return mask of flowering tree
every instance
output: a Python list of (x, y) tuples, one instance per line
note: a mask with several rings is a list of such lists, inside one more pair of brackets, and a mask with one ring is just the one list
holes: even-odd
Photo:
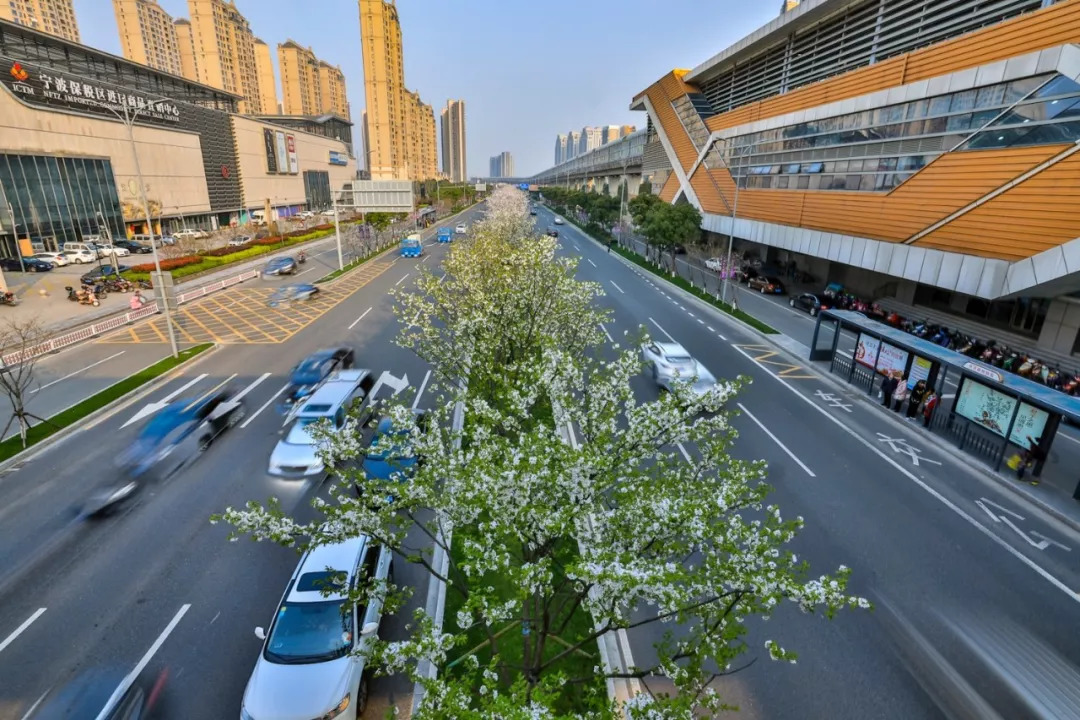
[[(420, 428), (405, 406), (387, 410), (395, 426), (408, 435), (400, 454), (426, 460), (385, 480), (367, 476), (355, 463), (364, 453), (353, 425), (338, 433), (316, 430), (326, 462), (337, 465), (341, 480), (329, 501), (315, 501), (323, 517), (317, 525), (298, 525), (273, 504), (223, 514), (239, 534), (291, 544), (306, 536), (310, 545), (332, 543), (365, 533), (448, 584), (447, 623), (441, 630), (419, 610), (407, 641), (375, 643), (370, 662), (382, 672), (406, 673), (426, 687), (418, 717), (552, 718), (566, 716), (653, 718), (687, 718), (723, 707), (711, 681), (732, 670), (745, 647), (746, 618), (768, 618), (782, 601), (827, 614), (866, 602), (846, 593), (847, 569), (814, 579), (786, 547), (801, 525), (801, 519), (787, 520), (768, 502), (764, 463), (741, 461), (729, 456), (736, 435), (724, 406), (745, 379), (725, 382), (698, 396), (684, 386), (645, 403), (631, 390), (631, 379), (641, 371), (636, 338), (627, 349), (600, 347), (595, 286), (573, 280), (574, 262), (555, 258), (555, 241), (530, 235), (524, 206), (508, 192), (496, 191), (489, 203), (489, 219), (450, 253), (445, 282), (425, 276), (417, 292), (399, 294), (403, 346), (414, 349), (438, 371), (444, 400), (432, 413), (434, 422)], [(606, 633), (656, 623), (673, 624), (651, 667), (608, 666), (599, 659), (596, 642)], [(672, 697), (638, 696), (619, 708), (607, 698), (607, 679), (668, 677), (679, 692)], [(370, 581), (355, 590), (362, 600), (378, 592), (394, 610), (410, 591)], [(766, 646), (772, 659), (794, 661), (795, 654), (770, 639)], [(441, 668), (437, 678), (422, 677), (415, 666), (423, 658)], [(450, 555), (446, 573), (431, 562), (436, 545)], [(464, 408), (465, 425), (451, 423), (451, 407)], [(688, 462), (676, 444), (697, 448)]]

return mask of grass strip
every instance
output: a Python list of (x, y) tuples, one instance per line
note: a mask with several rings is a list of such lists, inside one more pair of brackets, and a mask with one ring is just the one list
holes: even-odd
[(377, 249), (366, 255), (355, 259), (346, 264), (342, 268), (335, 270), (324, 276), (314, 281), (314, 285), (328, 282), (348, 272), (362, 264), (385, 252), (390, 246), (390, 245)]
[[(186, 362), (212, 347), (213, 343), (204, 343), (180, 352), (178, 358), (168, 357), (120, 381), (72, 406), (43, 422), (29, 428), (27, 432), (27, 449), (65, 428), (78, 422), (100, 409)], [(17, 435), (0, 442), (0, 461), (6, 460), (23, 451), (21, 438)]]

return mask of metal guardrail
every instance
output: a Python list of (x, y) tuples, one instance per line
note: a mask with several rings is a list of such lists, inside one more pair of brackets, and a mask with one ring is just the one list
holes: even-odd
[[(34, 346), (0, 356), (0, 365), (7, 366), (15, 365), (89, 339), (160, 312), (156, 299), (155, 302), (139, 309), (126, 312), (57, 336)], [(206, 295), (259, 276), (259, 270), (249, 270), (234, 276), (208, 284), (196, 289), (178, 294), (175, 299), (178, 305), (197, 299)]]

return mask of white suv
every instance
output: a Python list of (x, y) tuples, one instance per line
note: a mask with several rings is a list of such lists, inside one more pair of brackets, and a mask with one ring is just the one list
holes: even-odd
[(391, 582), (391, 552), (362, 536), (337, 544), (317, 547), (304, 555), (290, 580), (268, 631), (256, 627), (256, 636), (264, 640), (263, 647), (245, 690), (240, 716), (242, 720), (280, 720), (315, 719), (354, 720), (362, 714), (368, 694), (367, 650), (377, 634), (382, 615), (382, 600), (374, 600), (368, 605), (352, 604), (348, 592), (372, 580)]

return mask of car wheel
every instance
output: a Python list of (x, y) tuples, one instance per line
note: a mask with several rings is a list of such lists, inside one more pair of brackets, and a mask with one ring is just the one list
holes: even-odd
[(365, 671), (362, 675), (360, 681), (357, 691), (356, 704), (356, 716), (360, 717), (366, 708), (368, 697), (369, 673)]
[(809, 311), (810, 316), (813, 317), (817, 316), (819, 310), (815, 307), (811, 307)]
[(29, 268), (29, 272), (36, 273), (39, 271), (37, 267), (35, 266), (30, 266)]
[(794, 308), (796, 303), (794, 298), (793, 298), (789, 300), (789, 306), (793, 308)]
[(762, 286), (759, 290), (759, 291), (761, 294), (765, 294), (766, 293), (766, 289), (765, 286)]
[(212, 435), (208, 433), (200, 437), (198, 445), (198, 452), (205, 453), (210, 447), (212, 443)]
[(228, 429), (234, 427), (246, 416), (246, 412), (243, 406), (239, 406), (230, 416), (227, 425)]

